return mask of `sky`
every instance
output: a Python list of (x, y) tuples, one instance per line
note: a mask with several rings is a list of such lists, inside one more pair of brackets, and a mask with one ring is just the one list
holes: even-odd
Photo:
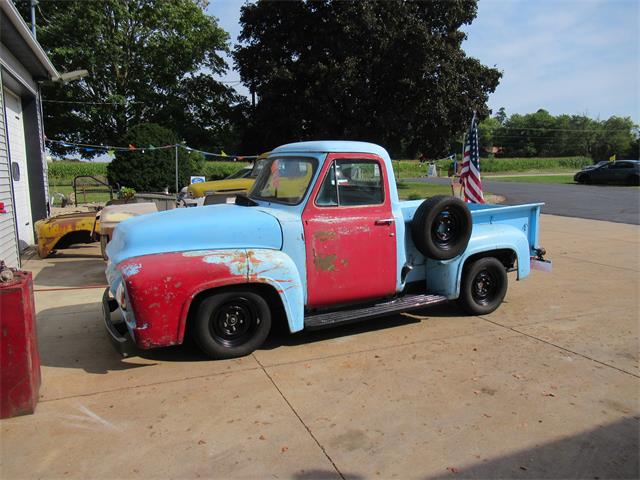
[[(631, 117), (635, 123), (640, 123), (640, 0), (480, 0), (477, 17), (471, 25), (463, 28), (468, 37), (462, 47), (468, 55), (479, 59), (483, 64), (497, 68), (504, 73), (500, 84), (489, 99), (489, 105), (495, 113), (500, 107), (505, 107), (507, 114), (536, 112), (541, 107), (553, 114), (583, 114), (595, 118), (606, 119), (613, 115)], [(230, 43), (234, 45), (240, 32), (239, 17), (244, 0), (212, 0), (207, 12), (218, 18), (220, 26), (230, 34)], [(231, 69), (221, 80), (230, 82), (241, 94), (248, 95), (247, 90), (237, 83), (239, 74)]]

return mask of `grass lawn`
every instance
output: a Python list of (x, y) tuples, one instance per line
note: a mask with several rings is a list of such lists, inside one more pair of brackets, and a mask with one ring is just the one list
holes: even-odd
[(397, 183), (399, 196), (401, 200), (413, 200), (422, 199), (436, 195), (451, 195), (451, 187), (447, 185), (432, 184), (416, 182), (408, 182), (402, 181)]
[(487, 176), (482, 177), (487, 181), (506, 182), (536, 183), (553, 184), (576, 184), (573, 180), (573, 174), (568, 175), (534, 175), (512, 176), (499, 176), (495, 177)]

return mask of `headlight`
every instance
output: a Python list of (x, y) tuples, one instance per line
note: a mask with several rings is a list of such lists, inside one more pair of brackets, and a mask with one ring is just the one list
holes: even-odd
[(115, 297), (122, 310), (126, 310), (127, 306), (126, 301), (126, 295), (124, 286), (124, 282), (121, 282), (117, 288)]

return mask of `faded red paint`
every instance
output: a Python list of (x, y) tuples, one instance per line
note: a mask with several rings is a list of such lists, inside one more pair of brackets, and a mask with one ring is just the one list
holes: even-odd
[(192, 301), (196, 294), (207, 289), (243, 283), (247, 283), (247, 255), (240, 253), (232, 255), (225, 255), (214, 252), (189, 252), (185, 253), (168, 253), (144, 256), (125, 260), (118, 265), (118, 269), (122, 272), (130, 303), (128, 307), (134, 313), (136, 321), (136, 344), (143, 349), (179, 344), (183, 341), (187, 315)]
[[(375, 298), (381, 298), (394, 293), (396, 288), (396, 244), (394, 223), (376, 225), (376, 220), (393, 218), (389, 193), (389, 185), (383, 160), (374, 154), (330, 154), (325, 162), (302, 216), (305, 236), (307, 240), (306, 251), (307, 283), (307, 306), (320, 307)], [(385, 191), (385, 202), (379, 205), (328, 207), (320, 207), (315, 204), (316, 197), (332, 161), (337, 159), (362, 159), (373, 160), (379, 163)]]

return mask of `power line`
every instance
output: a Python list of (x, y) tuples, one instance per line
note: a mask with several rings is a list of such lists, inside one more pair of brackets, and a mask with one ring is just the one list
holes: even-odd
[(594, 132), (596, 133), (601, 132), (624, 131), (630, 131), (631, 129), (624, 128), (608, 129), (569, 129), (557, 128), (535, 127), (507, 127), (501, 126), (499, 127), (495, 127), (494, 131), (505, 130), (516, 130), (520, 131), (522, 130), (555, 131), (578, 132)]
[(80, 101), (56, 100), (51, 100), (43, 99), (42, 102), (48, 103), (71, 104), (78, 104), (101, 105), (113, 105), (124, 106), (127, 104), (143, 104), (146, 102), (133, 101), (129, 101), (124, 103), (118, 102), (102, 102)]

